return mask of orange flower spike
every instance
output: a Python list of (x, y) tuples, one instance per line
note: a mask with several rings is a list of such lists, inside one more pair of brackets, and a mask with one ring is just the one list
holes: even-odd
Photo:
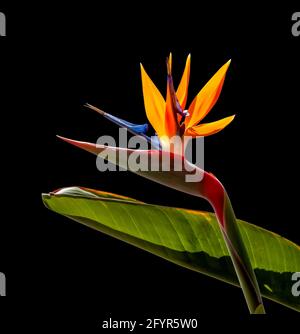
[(218, 100), (225, 78), (227, 70), (230, 64), (231, 60), (229, 60), (226, 64), (222, 66), (200, 91), (191, 104), (188, 110), (189, 114), (185, 121), (186, 129), (194, 126), (198, 124), (210, 111)]
[(141, 64), (142, 90), (143, 88), (144, 103), (146, 114), (149, 121), (157, 133), (159, 137), (166, 135), (164, 127), (165, 121), (165, 114), (166, 104), (164, 99), (161, 94), (148, 75)]
[(185, 134), (185, 135), (194, 137), (201, 136), (207, 136), (212, 135), (222, 130), (228, 125), (232, 122), (235, 117), (235, 115), (233, 115), (214, 122), (199, 124), (201, 125), (196, 126), (186, 129)]
[(171, 72), (172, 68), (172, 55), (171, 53), (168, 59), (167, 57), (167, 93), (166, 102), (165, 125), (165, 131), (166, 135), (170, 138), (174, 136), (179, 134), (179, 124), (177, 120), (177, 114), (182, 114), (182, 111), (179, 102), (178, 102), (174, 88), (172, 74)]
[(177, 97), (179, 102), (182, 109), (183, 110), (185, 109), (188, 95), (188, 87), (189, 85), (190, 71), (191, 55), (189, 54), (187, 58), (185, 67), (180, 83), (176, 92)]
[(145, 109), (149, 121), (155, 130), (162, 144), (168, 144), (168, 138), (178, 135), (183, 135), (195, 137), (198, 136), (208, 136), (216, 133), (224, 129), (227, 125), (231, 123), (235, 116), (230, 116), (214, 122), (201, 124), (198, 123), (209, 113), (219, 98), (221, 91), (230, 62), (230, 61), (223, 65), (207, 83), (193, 100), (188, 110), (184, 110), (187, 101), (189, 80), (190, 76), (190, 66), (191, 56), (188, 55), (184, 71), (176, 93), (174, 87), (172, 75), (172, 55), (171, 52), (167, 62), (167, 96), (165, 101), (161, 94), (152, 81), (141, 64), (142, 83)]

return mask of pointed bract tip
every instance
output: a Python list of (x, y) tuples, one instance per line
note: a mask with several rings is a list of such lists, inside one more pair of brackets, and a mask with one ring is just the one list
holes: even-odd
[(63, 141), (78, 147), (82, 147), (83, 144), (88, 144), (88, 143), (75, 140), (71, 139), (58, 135), (55, 136)]
[(58, 138), (76, 147), (80, 148), (93, 154), (97, 154), (99, 153), (97, 149), (97, 145), (92, 143), (80, 141), (75, 140), (64, 137), (57, 135)]
[(69, 143), (73, 141), (65, 137), (58, 135), (55, 136), (60, 139), (61, 139), (61, 140)]

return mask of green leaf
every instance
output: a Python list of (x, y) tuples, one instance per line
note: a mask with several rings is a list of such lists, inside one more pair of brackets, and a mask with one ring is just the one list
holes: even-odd
[[(215, 215), (211, 213), (148, 204), (118, 195), (82, 188), (72, 187), (62, 189), (53, 193), (43, 195), (43, 202), (49, 209), (97, 230), (138, 247), (177, 264), (238, 286), (238, 280)], [(300, 272), (300, 247), (280, 236), (274, 233), (237, 219), (240, 231), (263, 296), (296, 310), (300, 312), (300, 298), (293, 296), (291, 290), (294, 283), (291, 276), (295, 272)]]

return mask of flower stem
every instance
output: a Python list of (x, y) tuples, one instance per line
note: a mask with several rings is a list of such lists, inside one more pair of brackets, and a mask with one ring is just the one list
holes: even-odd
[(216, 209), (217, 216), (222, 233), (233, 263), (238, 279), (251, 314), (265, 314), (265, 311), (257, 280), (248, 255), (247, 251), (243, 242), (242, 237), (237, 224), (235, 215), (227, 192), (224, 190), (223, 215), (221, 215)]

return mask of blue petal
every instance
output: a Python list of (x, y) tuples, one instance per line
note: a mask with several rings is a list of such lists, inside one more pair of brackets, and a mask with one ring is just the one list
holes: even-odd
[(118, 125), (122, 127), (126, 127), (127, 128), (136, 134), (146, 134), (149, 128), (148, 124), (141, 124), (141, 125), (128, 122), (124, 120), (107, 113), (105, 113), (104, 117), (110, 120)]
[(159, 150), (161, 150), (161, 145), (158, 137), (156, 136), (149, 137), (149, 136), (145, 135), (149, 128), (149, 124), (140, 124), (142, 125), (132, 123), (119, 118), (105, 112), (100, 109), (89, 104), (85, 104), (86, 107), (91, 109), (97, 112), (109, 120), (121, 127), (125, 127), (126, 128), (133, 134), (142, 136), (147, 142), (151, 143), (152, 148)]
[(107, 113), (105, 113), (104, 117), (108, 119), (121, 127), (125, 127), (132, 133), (136, 135), (140, 135), (145, 138), (148, 142), (152, 144), (152, 148), (156, 149), (161, 150), (161, 147), (160, 142), (158, 136), (154, 136), (150, 137), (146, 135), (146, 133), (149, 129), (149, 125), (147, 124), (142, 124), (140, 125), (129, 122), (119, 118)]

